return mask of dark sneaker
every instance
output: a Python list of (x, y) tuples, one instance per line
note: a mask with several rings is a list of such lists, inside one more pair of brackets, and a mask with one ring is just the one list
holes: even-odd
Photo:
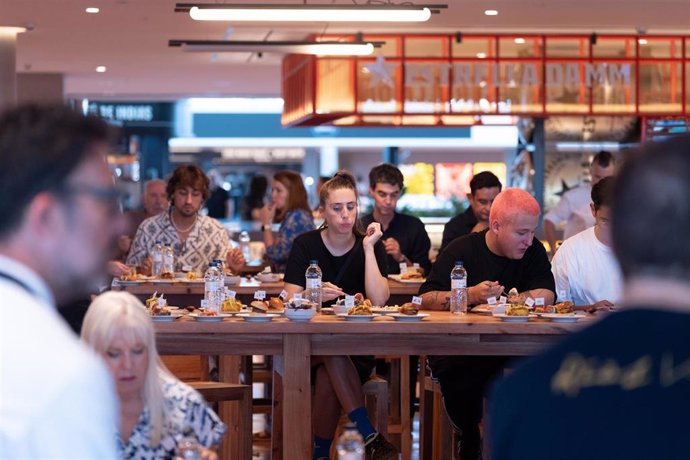
[(383, 436), (378, 433), (373, 433), (366, 442), (365, 447), (368, 460), (387, 460), (395, 458), (398, 458), (398, 449)]

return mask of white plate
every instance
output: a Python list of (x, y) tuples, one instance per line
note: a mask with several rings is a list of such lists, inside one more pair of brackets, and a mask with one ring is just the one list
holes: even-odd
[(526, 322), (531, 318), (537, 317), (533, 313), (528, 316), (510, 316), (503, 314), (494, 314), (493, 316), (500, 319), (501, 321), (508, 322)]
[(401, 283), (406, 284), (423, 284), (426, 280), (425, 278), (407, 279), (402, 279), (400, 274), (389, 274), (388, 277), (389, 278)]
[(132, 286), (140, 284), (147, 282), (149, 282), (149, 280), (126, 280), (128, 281), (116, 279), (116, 284), (122, 286)]
[(192, 279), (183, 278), (178, 280), (180, 282), (192, 284), (202, 284), (206, 281), (202, 278)]
[(342, 314), (338, 314), (335, 316), (341, 317), (348, 321), (359, 322), (364, 322), (373, 320), (376, 317), (381, 316), (380, 314), (364, 315), (354, 315)]
[(180, 279), (153, 279), (149, 281), (154, 284), (165, 285), (171, 285), (180, 282)]
[(258, 281), (266, 283), (276, 283), (281, 281), (283, 277), (283, 275), (282, 274), (272, 273), (270, 274), (260, 273), (255, 276), (255, 277)]
[(427, 313), (419, 313), (415, 315), (408, 315), (397, 313), (389, 315), (397, 321), (408, 322), (415, 322), (422, 321), (425, 317), (431, 316)]
[(172, 322), (174, 321), (182, 315), (151, 315), (151, 318), (152, 322)]
[(247, 313), (241, 313), (235, 316), (240, 317), (245, 321), (250, 322), (268, 322), (274, 320), (272, 319), (281, 315), (269, 313), (265, 314)]
[(490, 315), (493, 314), (493, 306), (488, 304), (480, 304), (470, 309), (470, 312), (475, 313), (482, 314), (486, 314)]
[(224, 280), (224, 284), (227, 285), (236, 285), (240, 284), (242, 278), (238, 275), (231, 275), (233, 276), (226, 275)]
[(196, 313), (192, 313), (188, 315), (193, 318), (199, 322), (221, 322), (225, 318), (231, 317), (232, 315), (225, 313), (221, 313), (215, 316), (204, 316)]
[(568, 314), (549, 314), (545, 313), (540, 316), (553, 322), (569, 323), (578, 321), (580, 319), (585, 317), (585, 315), (573, 314), (572, 313)]
[(371, 312), (384, 315), (393, 315), (399, 313), (400, 306), (396, 307), (373, 307)]

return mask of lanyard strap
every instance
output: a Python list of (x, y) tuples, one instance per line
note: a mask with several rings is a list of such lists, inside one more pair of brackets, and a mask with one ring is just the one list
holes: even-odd
[(35, 296), (36, 294), (26, 283), (13, 276), (3, 272), (0, 272), (0, 278), (5, 279), (17, 285), (29, 293), (30, 295)]

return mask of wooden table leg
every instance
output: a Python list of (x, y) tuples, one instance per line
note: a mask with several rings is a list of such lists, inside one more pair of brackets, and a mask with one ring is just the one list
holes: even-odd
[[(251, 408), (251, 397), (242, 404), (224, 404), (221, 410), (226, 411), (221, 416), (225, 420), (229, 420), (236, 421), (237, 426), (228, 426), (228, 431), (219, 449), (219, 457), (222, 459), (235, 459), (242, 460), (252, 458), (252, 439), (242, 435), (243, 430), (239, 429), (240, 426), (247, 426), (251, 427), (251, 411), (248, 412), (250, 416), (246, 417), (246, 406), (248, 403)], [(229, 383), (240, 383), (240, 372), (242, 368), (243, 357), (232, 355), (221, 355), (219, 358), (219, 381)], [(245, 409), (245, 419), (241, 421), (241, 415), (242, 409)]]
[(283, 339), (284, 376), (283, 381), (283, 460), (302, 460), (311, 458), (312, 454), (311, 403), (310, 373), (310, 358), (311, 350), (309, 336), (298, 334), (284, 334)]

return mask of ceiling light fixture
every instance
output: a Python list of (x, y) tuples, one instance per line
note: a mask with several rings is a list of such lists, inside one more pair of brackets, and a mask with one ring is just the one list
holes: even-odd
[(178, 3), (175, 8), (175, 12), (188, 12), (193, 20), (218, 21), (276, 21), (280, 22), (297, 21), (303, 22), (312, 21), (335, 22), (424, 22), (429, 20), (432, 14), (441, 12), (438, 10), (447, 8), (446, 4), (423, 5), (405, 4), (397, 5), (392, 3), (380, 4), (371, 3), (347, 5), (325, 4), (226, 4), (222, 3), (204, 4)]
[(96, 72), (101, 73), (107, 72), (105, 71), (107, 70), (106, 66), (101, 66), (103, 65), (96, 67)]
[(318, 41), (241, 41), (219, 40), (169, 40), (169, 47), (179, 47), (188, 52), (265, 52), (307, 54), (321, 56), (367, 56), (372, 54), (376, 48), (381, 46), (386, 42), (370, 42), (366, 41), (358, 42)]
[(517, 37), (519, 38), (515, 38), (514, 41), (515, 44), (525, 44), (526, 42), (527, 41), (523, 38)]
[(498, 11), (497, 10), (489, 9), (484, 11), (484, 14), (488, 16), (494, 16), (498, 15)]
[(87, 7), (85, 10), (86, 13), (92, 14), (96, 14), (100, 12), (100, 9), (97, 7)]

